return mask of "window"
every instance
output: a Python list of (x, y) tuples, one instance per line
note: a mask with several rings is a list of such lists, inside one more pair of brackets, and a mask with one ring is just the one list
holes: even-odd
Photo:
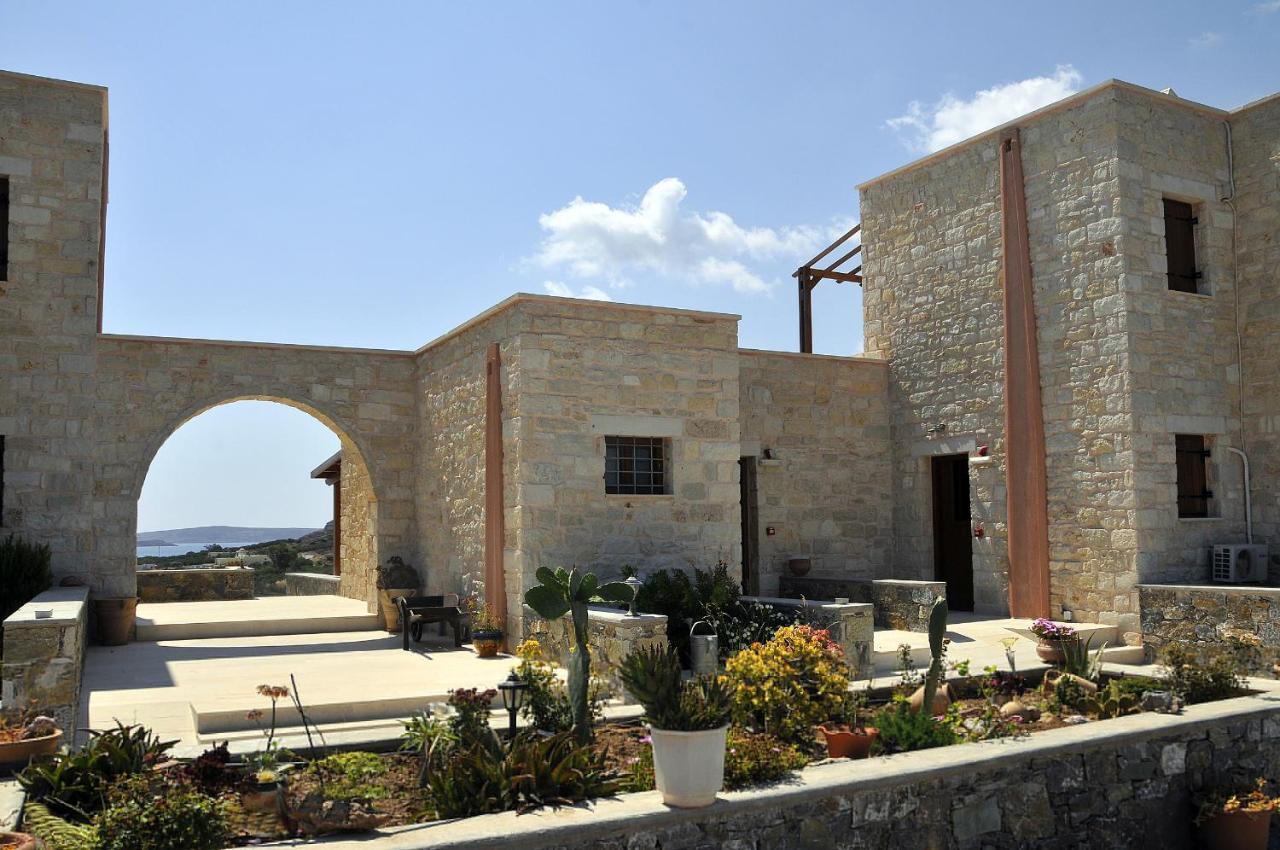
[(0, 280), (8, 280), (7, 268), (8, 258), (9, 199), (9, 181), (7, 177), (0, 176)]
[(1196, 268), (1195, 230), (1198, 220), (1190, 203), (1166, 198), (1163, 200), (1167, 262), (1168, 288), (1173, 291), (1196, 293), (1201, 291), (1201, 274)]
[(610, 494), (639, 495), (656, 495), (669, 493), (669, 478), (667, 474), (668, 448), (669, 442), (666, 438), (644, 437), (605, 436), (605, 493)]
[(1204, 435), (1180, 435), (1175, 435), (1177, 483), (1177, 505), (1179, 518), (1202, 518), (1210, 516), (1210, 503), (1214, 493), (1209, 489), (1208, 462), (1210, 454)]

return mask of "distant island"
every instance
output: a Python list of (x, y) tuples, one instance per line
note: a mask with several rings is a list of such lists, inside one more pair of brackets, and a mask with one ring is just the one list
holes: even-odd
[(247, 546), (269, 541), (287, 539), (297, 539), (320, 530), (316, 528), (209, 526), (141, 532), (137, 534), (137, 546), (165, 546), (215, 546), (220, 547)]

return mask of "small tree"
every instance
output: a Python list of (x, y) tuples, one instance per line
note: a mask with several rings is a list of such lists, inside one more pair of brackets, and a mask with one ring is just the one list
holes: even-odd
[(540, 584), (526, 591), (525, 601), (538, 615), (551, 622), (571, 612), (574, 644), (571, 648), (568, 660), (568, 685), (575, 735), (580, 742), (587, 743), (591, 737), (591, 717), (589, 707), (590, 660), (588, 645), (588, 605), (593, 602), (631, 602), (633, 592), (624, 582), (612, 582), (600, 585), (597, 577), (591, 572), (580, 572), (575, 566), (570, 572), (560, 567), (554, 571), (542, 566), (536, 574)]

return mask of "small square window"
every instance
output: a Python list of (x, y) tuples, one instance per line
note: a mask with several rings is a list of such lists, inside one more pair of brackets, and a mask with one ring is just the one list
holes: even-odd
[(1177, 485), (1177, 505), (1179, 518), (1203, 518), (1212, 516), (1211, 509), (1213, 493), (1209, 486), (1209, 462), (1210, 452), (1206, 438), (1202, 435), (1189, 435), (1177, 434), (1175, 438)]
[(635, 495), (657, 495), (670, 493), (668, 469), (669, 440), (665, 438), (617, 436), (605, 436), (605, 493), (610, 494)]
[(1197, 268), (1195, 241), (1195, 229), (1199, 222), (1192, 204), (1168, 198), (1163, 198), (1168, 285), (1169, 290), (1192, 293), (1203, 293), (1202, 274)]

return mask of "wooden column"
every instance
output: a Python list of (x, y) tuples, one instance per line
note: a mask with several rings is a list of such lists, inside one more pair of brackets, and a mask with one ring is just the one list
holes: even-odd
[(485, 455), (485, 598), (501, 622), (506, 622), (507, 612), (504, 560), (504, 487), (503, 464), (501, 356), (498, 343), (491, 343), (487, 351), (486, 376)]
[(1010, 614), (1015, 617), (1047, 617), (1050, 613), (1045, 442), (1024, 179), (1018, 128), (1002, 131), (999, 141), (1003, 255), (1002, 259), (1005, 367), (1005, 426)]

